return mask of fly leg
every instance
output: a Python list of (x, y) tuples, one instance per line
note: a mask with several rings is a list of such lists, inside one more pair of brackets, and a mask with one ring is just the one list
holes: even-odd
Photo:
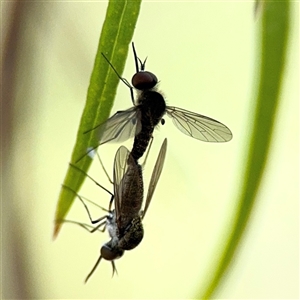
[[(95, 220), (94, 221), (87, 206), (85, 202), (82, 197), (73, 190), (70, 188), (64, 185), (63, 186), (63, 187), (69, 190), (77, 196), (78, 198), (82, 203), (87, 213), (90, 220), (91, 224), (98, 224), (98, 225), (91, 230), (88, 229), (88, 231), (90, 231), (92, 233), (96, 231), (102, 226), (106, 224), (106, 220), (108, 216), (109, 215), (105, 215)], [(107, 212), (110, 212), (110, 210), (108, 210), (100, 206), (92, 201), (85, 198), (87, 200), (103, 210)], [(77, 222), (73, 221), (67, 221), (70, 223), (74, 223), (78, 224), (82, 227), (85, 228), (85, 225), (82, 223)], [(113, 197), (112, 195), (110, 202), (110, 204), (113, 200)], [(106, 227), (105, 225), (102, 231), (103, 232), (104, 232)], [(100, 224), (97, 223), (101, 222)]]
[(147, 151), (145, 157), (145, 158), (141, 166), (144, 168), (149, 154), (153, 141), (153, 140), (154, 139), (152, 135), (151, 137), (148, 148), (147, 147)]

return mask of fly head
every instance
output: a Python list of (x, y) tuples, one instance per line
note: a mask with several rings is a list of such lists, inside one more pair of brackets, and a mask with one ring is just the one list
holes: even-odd
[(152, 73), (148, 71), (139, 71), (133, 75), (131, 82), (133, 86), (134, 87), (139, 90), (148, 90), (154, 88), (158, 82), (158, 80), (156, 76)]
[(134, 88), (135, 88), (142, 91), (142, 90), (146, 90), (151, 89), (158, 83), (158, 80), (156, 76), (152, 73), (148, 71), (145, 71), (145, 66), (147, 57), (143, 63), (138, 57), (133, 42), (132, 45), (134, 57), (136, 69), (136, 73), (133, 76), (131, 82)]
[(100, 251), (101, 255), (105, 260), (112, 261), (119, 258), (123, 256), (124, 252), (124, 250), (123, 250), (118, 247), (111, 247), (110, 242), (108, 242), (102, 246)]

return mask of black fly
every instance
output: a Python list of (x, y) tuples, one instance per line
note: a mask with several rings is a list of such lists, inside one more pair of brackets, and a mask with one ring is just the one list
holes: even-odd
[[(163, 97), (157, 90), (158, 78), (152, 73), (145, 70), (145, 66), (146, 60), (143, 62), (138, 58), (135, 49), (133, 42), (132, 44), (136, 68), (136, 72), (133, 76), (131, 81), (132, 85), (125, 79), (120, 76), (103, 53), (102, 55), (106, 59), (122, 82), (129, 87), (132, 101), (134, 106), (124, 111), (119, 111), (103, 123), (97, 126), (98, 134), (100, 142), (98, 146), (110, 142), (122, 142), (131, 137), (135, 137), (133, 148), (131, 153), (134, 159), (138, 160), (144, 153), (152, 136), (154, 129), (160, 122), (164, 124), (163, 116), (165, 113), (172, 118), (173, 122), (177, 128), (185, 134), (202, 141), (209, 142), (226, 142), (231, 140), (232, 134), (229, 128), (225, 125), (214, 119), (176, 107), (171, 106), (167, 106)], [(134, 100), (134, 89), (138, 90), (138, 96), (136, 102)]]
[[(108, 214), (96, 220), (93, 220), (86, 205), (81, 197), (76, 194), (84, 205), (87, 211), (92, 224), (98, 224), (89, 232), (94, 232), (102, 226), (106, 226), (108, 232), (111, 239), (100, 248), (100, 255), (96, 263), (91, 271), (88, 275), (85, 281), (87, 281), (94, 272), (99, 264), (102, 258), (106, 260), (111, 261), (114, 275), (116, 269), (114, 261), (122, 256), (126, 250), (131, 250), (138, 246), (142, 240), (144, 235), (144, 231), (142, 221), (148, 209), (154, 192), (162, 171), (166, 154), (167, 146), (167, 139), (165, 139), (162, 145), (153, 170), (144, 207), (142, 210), (144, 188), (143, 187), (142, 167), (138, 163), (132, 156), (128, 149), (123, 146), (119, 148), (115, 156), (113, 175), (114, 195), (86, 174), (90, 178), (99, 186), (107, 191), (112, 195), (108, 211)], [(86, 229), (88, 226), (73, 221)], [(76, 169), (82, 172), (78, 167), (71, 165)], [(110, 209), (113, 202), (114, 204), (114, 209)]]

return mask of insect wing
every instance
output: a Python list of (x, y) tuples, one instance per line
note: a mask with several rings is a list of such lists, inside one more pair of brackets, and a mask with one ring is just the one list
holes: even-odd
[[(137, 164), (126, 147), (122, 146), (118, 149), (115, 157), (114, 168), (114, 182), (115, 204), (116, 219), (119, 227), (123, 227), (123, 223), (125, 220), (120, 219), (123, 214), (124, 216), (124, 211), (132, 199), (129, 197), (137, 197), (138, 192), (133, 195), (128, 195), (128, 191), (133, 191), (137, 181), (140, 177), (138, 165)], [(131, 208), (134, 210), (134, 207)]]
[(202, 141), (209, 142), (226, 142), (232, 140), (232, 134), (229, 128), (225, 125), (215, 120), (205, 116), (179, 108), (175, 107), (167, 106), (167, 115), (172, 118), (173, 122), (178, 129), (185, 134)]
[(113, 179), (114, 183), (114, 195), (116, 219), (120, 213), (122, 205), (122, 187), (124, 183), (124, 174), (125, 176), (127, 169), (128, 171), (128, 166), (127, 161), (130, 154), (129, 150), (125, 147), (121, 146), (118, 150), (115, 156), (114, 165)]
[(141, 122), (140, 111), (136, 109), (136, 107), (131, 108), (124, 111), (119, 111), (102, 124), (97, 128), (98, 132), (98, 137), (100, 141), (100, 145), (104, 144), (108, 142), (123, 142), (132, 137), (133, 137), (141, 131)]
[(163, 167), (165, 159), (167, 147), (167, 139), (165, 139), (162, 145), (157, 159), (154, 167), (149, 185), (148, 192), (142, 217), (144, 218), (144, 217), (149, 206), (156, 187), (158, 181), (160, 177)]

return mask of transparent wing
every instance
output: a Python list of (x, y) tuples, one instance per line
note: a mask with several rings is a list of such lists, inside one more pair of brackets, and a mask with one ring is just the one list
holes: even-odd
[[(114, 192), (116, 219), (118, 224), (122, 229), (128, 218), (130, 219), (132, 215), (139, 213), (142, 201), (142, 196), (143, 190), (142, 183), (140, 177), (141, 176), (139, 167), (127, 148), (122, 145), (118, 150), (115, 157), (114, 170)], [(130, 211), (127, 211), (129, 206)], [(134, 207), (137, 206), (138, 208)]]
[(225, 125), (215, 120), (205, 116), (179, 108), (175, 107), (167, 106), (167, 115), (173, 119), (173, 122), (177, 128), (185, 134), (190, 136), (196, 139), (207, 142), (226, 142), (232, 140), (232, 133), (229, 128)]
[(98, 136), (100, 142), (99, 146), (108, 142), (123, 142), (139, 133), (141, 129), (141, 124), (140, 111), (136, 109), (136, 106), (131, 108), (124, 111), (119, 111), (116, 113), (106, 121), (100, 125), (96, 128)]
[(165, 159), (167, 147), (167, 140), (166, 137), (162, 145), (156, 162), (154, 167), (149, 185), (148, 192), (142, 217), (143, 219), (145, 215), (149, 206), (156, 187), (158, 181), (160, 177), (163, 167)]
[(115, 204), (116, 220), (120, 214), (122, 205), (122, 194), (124, 182), (124, 176), (126, 173), (128, 169), (128, 165), (127, 161), (130, 154), (129, 150), (126, 147), (122, 146), (116, 152), (114, 163), (113, 179), (114, 183), (114, 198)]

